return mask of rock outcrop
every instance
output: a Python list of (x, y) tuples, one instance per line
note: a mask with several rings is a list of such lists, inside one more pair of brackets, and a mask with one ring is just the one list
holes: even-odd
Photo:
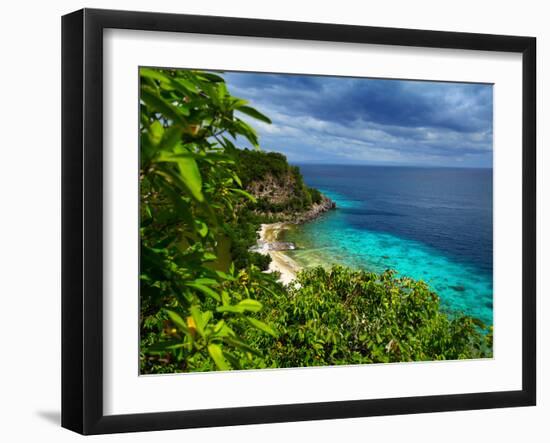
[(256, 202), (252, 204), (248, 204), (248, 208), (258, 214), (265, 215), (271, 220), (298, 224), (306, 222), (335, 207), (335, 203), (315, 189), (307, 186), (298, 166), (289, 164), (285, 156), (279, 153), (271, 152), (237, 150), (239, 173), (244, 189), (255, 198)]
[(310, 209), (300, 213), (294, 214), (294, 218), (287, 221), (294, 223), (299, 224), (307, 222), (312, 220), (318, 217), (325, 212), (336, 208), (336, 204), (329, 198), (323, 195), (320, 203), (313, 203)]

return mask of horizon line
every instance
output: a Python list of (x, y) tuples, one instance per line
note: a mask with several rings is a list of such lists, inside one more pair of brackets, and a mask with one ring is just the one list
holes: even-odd
[(297, 161), (299, 162), (287, 160), (289, 164), (301, 165), (318, 166), (353, 166), (358, 167), (362, 166), (375, 167), (391, 167), (414, 168), (433, 168), (456, 169), (494, 169), (492, 165), (490, 166), (464, 166), (430, 165), (418, 165), (396, 164), (383, 164), (361, 163), (321, 163), (317, 162)]

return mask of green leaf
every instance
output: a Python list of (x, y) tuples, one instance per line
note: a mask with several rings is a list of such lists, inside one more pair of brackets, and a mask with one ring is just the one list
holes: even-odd
[(229, 304), (231, 300), (229, 293), (227, 291), (223, 290), (221, 293), (221, 300), (224, 306), (230, 305)]
[(199, 278), (195, 279), (195, 283), (198, 283), (202, 285), (212, 286), (216, 286), (218, 285), (218, 281), (212, 278), (208, 278), (204, 277), (206, 278)]
[(208, 351), (212, 359), (216, 365), (219, 370), (229, 370), (231, 369), (224, 357), (223, 352), (220, 346), (216, 344), (212, 343), (208, 345)]
[(225, 280), (233, 281), (237, 280), (233, 276), (229, 274), (222, 271), (216, 270), (215, 272), (217, 276)]
[(250, 297), (246, 299), (241, 301), (235, 305), (230, 305), (218, 306), (215, 311), (222, 312), (232, 312), (238, 314), (243, 314), (246, 312), (257, 312), (261, 310), (263, 306), (260, 302), (256, 300), (252, 300)]
[(214, 329), (214, 333), (218, 333), (222, 329), (225, 324), (225, 322), (222, 318), (215, 326)]
[(197, 226), (197, 231), (202, 238), (206, 237), (208, 233), (208, 226), (203, 221), (195, 219), (195, 223)]
[(177, 163), (184, 182), (189, 189), (194, 198), (200, 201), (204, 201), (204, 197), (202, 193), (202, 181), (200, 173), (198, 166), (196, 162), (193, 158), (182, 158), (178, 159)]
[(140, 136), (140, 143), (141, 165), (142, 167), (153, 157), (155, 150), (151, 142), (149, 134), (150, 133), (144, 132)]
[(250, 317), (246, 317), (246, 318), (251, 325), (260, 330), (267, 333), (275, 338), (278, 338), (278, 334), (275, 330), (265, 323), (259, 320)]
[(227, 352), (225, 349), (224, 353), (224, 356), (228, 362), (233, 366), (231, 367), (238, 369), (242, 369), (240, 362), (237, 356), (233, 355), (231, 352)]
[(217, 301), (221, 301), (220, 295), (208, 287), (198, 283), (190, 282), (185, 284), (187, 286), (198, 290)]
[(259, 312), (262, 308), (263, 307), (262, 303), (256, 300), (250, 299), (244, 299), (237, 304), (237, 306), (241, 307), (246, 311), (255, 312)]
[(162, 139), (164, 134), (164, 128), (161, 123), (157, 120), (156, 120), (150, 125), (149, 130), (149, 141), (150, 139), (152, 145), (154, 146), (158, 146)]
[(189, 93), (193, 93), (194, 95), (197, 91), (197, 87), (190, 81), (183, 78), (176, 78), (172, 79), (172, 85), (180, 92), (184, 94)]
[(184, 118), (182, 114), (187, 111), (183, 108), (177, 108), (156, 94), (153, 88), (146, 86), (142, 86), (140, 98), (155, 112), (161, 113), (166, 118), (174, 122), (183, 126), (187, 126), (187, 122)]
[(244, 313), (244, 310), (241, 308), (239, 308), (235, 305), (223, 305), (225, 306), (220, 306), (216, 308), (216, 311), (221, 313), (225, 312), (238, 313)]
[(236, 335), (234, 331), (226, 324), (224, 320), (219, 321), (214, 329), (214, 334), (210, 337), (218, 337), (220, 338), (233, 337)]
[(225, 97), (229, 95), (225, 82), (221, 81), (223, 82), (218, 82), (217, 85), (216, 91), (218, 98), (220, 101), (221, 102)]
[(205, 336), (205, 328), (207, 324), (211, 317), (208, 315), (208, 312), (202, 313), (198, 306), (191, 306), (190, 311), (191, 315), (195, 323), (196, 329), (199, 334), (203, 337)]
[(236, 119), (236, 120), (233, 124), (236, 132), (242, 135), (249, 140), (252, 145), (257, 149), (259, 148), (257, 132), (249, 125), (240, 119)]
[(180, 177), (184, 185), (195, 199), (201, 202), (205, 200), (202, 191), (202, 180), (198, 166), (193, 156), (190, 152), (189, 154), (164, 154), (159, 157), (159, 161), (170, 162), (175, 162), (178, 166), (180, 174)]
[(221, 77), (215, 74), (210, 73), (206, 72), (202, 72), (200, 73), (200, 77), (201, 77), (215, 83), (225, 83), (225, 80)]
[(141, 67), (139, 71), (141, 77), (149, 78), (149, 79), (158, 81), (164, 85), (167, 85), (171, 83), (171, 78), (167, 75), (157, 69), (148, 68), (144, 67)]
[(190, 227), (195, 228), (195, 226), (193, 221), (194, 219), (189, 206), (182, 198), (182, 197), (179, 193), (175, 191), (173, 187), (168, 185), (169, 184), (165, 182), (161, 182), (161, 187), (171, 199), (175, 209), (182, 220), (186, 222)]
[(269, 118), (260, 112), (253, 108), (248, 106), (241, 106), (236, 109), (241, 112), (258, 120), (262, 121), (266, 123), (271, 124), (272, 122)]
[(217, 312), (231, 312), (235, 313), (254, 312), (259, 312), (263, 307), (262, 303), (252, 299), (244, 299), (235, 305), (227, 306), (221, 306), (217, 308)]
[(167, 313), (171, 320), (179, 329), (185, 333), (189, 333), (189, 329), (186, 324), (184, 320), (182, 319), (180, 315), (175, 312), (170, 310), (166, 310)]
[(156, 343), (150, 346), (146, 347), (146, 351), (149, 353), (163, 353), (172, 350), (181, 348), (185, 346), (183, 342), (175, 339), (173, 340)]
[(225, 137), (222, 137), (224, 143), (223, 144), (227, 151), (234, 151), (237, 149), (233, 143), (229, 139), (224, 136)]
[(190, 158), (195, 160), (201, 158), (201, 156), (197, 154), (187, 151), (181, 144), (177, 143), (173, 147), (173, 149), (178, 150), (183, 150), (183, 152), (176, 152), (178, 153), (170, 152), (161, 152), (158, 156), (158, 162), (170, 162), (177, 163), (181, 159), (188, 159)]
[(232, 176), (235, 182), (241, 187), (242, 187), (242, 182), (240, 178), (236, 173), (232, 173)]
[(190, 308), (190, 312), (195, 321), (197, 328), (199, 328), (204, 329), (212, 318), (212, 314), (210, 311), (206, 311), (202, 312), (199, 306), (195, 305)]
[(164, 131), (164, 134), (160, 148), (162, 151), (171, 152), (177, 144), (181, 141), (181, 137), (183, 130), (179, 125), (174, 125)]
[(255, 203), (257, 201), (255, 197), (249, 193), (241, 189), (235, 188), (230, 188), (231, 191), (238, 194), (245, 196), (248, 199)]
[(211, 252), (205, 252), (203, 256), (203, 259), (206, 261), (214, 261), (218, 259), (217, 255)]
[(248, 104), (248, 101), (246, 100), (234, 97), (231, 97), (231, 107), (234, 108), (239, 108), (243, 106)]
[(262, 353), (257, 350), (253, 348), (243, 341), (235, 337), (231, 336), (228, 336), (223, 338), (224, 342), (231, 345), (236, 348), (242, 350), (246, 352), (249, 352), (257, 356), (262, 357)]

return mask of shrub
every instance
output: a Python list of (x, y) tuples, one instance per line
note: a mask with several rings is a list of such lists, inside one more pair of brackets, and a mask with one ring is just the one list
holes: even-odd
[(327, 271), (321, 267), (300, 272), (296, 285), (289, 287), (288, 293), (272, 294), (260, 300), (266, 308), (262, 315), (262, 320), (269, 323), (279, 331), (279, 338), (261, 337), (251, 331), (249, 341), (265, 351), (266, 365), (273, 367), (290, 367), (363, 363), (376, 363), (492, 357), (491, 337), (483, 333), (483, 325), (473, 318), (461, 315), (450, 317), (440, 311), (439, 297), (423, 282), (405, 278), (398, 278), (392, 270), (381, 274), (355, 271), (339, 266)]

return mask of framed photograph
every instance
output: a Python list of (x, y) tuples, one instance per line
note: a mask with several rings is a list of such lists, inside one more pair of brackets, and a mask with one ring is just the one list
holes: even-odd
[(536, 405), (535, 308), (536, 172), (536, 42), (534, 38), (250, 19), (84, 9), (62, 17), (62, 426), (83, 434), (93, 434)]

